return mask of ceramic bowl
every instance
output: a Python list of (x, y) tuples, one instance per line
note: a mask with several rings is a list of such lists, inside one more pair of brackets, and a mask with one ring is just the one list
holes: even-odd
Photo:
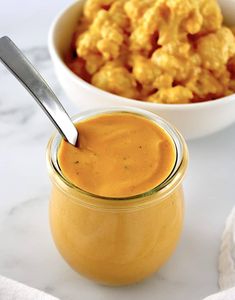
[[(75, 28), (82, 11), (84, 0), (78, 0), (67, 7), (58, 15), (51, 26), (49, 34), (49, 49), (51, 57), (55, 67), (56, 73), (61, 84), (68, 97), (77, 105), (79, 111), (96, 108), (118, 106), (129, 106), (144, 109), (157, 114), (173, 124), (183, 135), (188, 140), (205, 136), (216, 132), (223, 129), (232, 124), (235, 120), (235, 94), (211, 101), (189, 104), (163, 104), (153, 103), (135, 100), (115, 95), (97, 88), (88, 83), (77, 76), (68, 68), (64, 62), (64, 58), (70, 47), (71, 43), (71, 39)], [(235, 25), (234, 14), (235, 16), (235, 0), (219, 0), (226, 24), (231, 25)]]

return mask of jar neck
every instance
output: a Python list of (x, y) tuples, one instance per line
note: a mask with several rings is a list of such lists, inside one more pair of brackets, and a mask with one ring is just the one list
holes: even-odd
[(59, 166), (57, 156), (58, 150), (61, 140), (61, 136), (58, 134), (52, 137), (48, 145), (47, 156), (48, 165), (51, 176), (57, 185), (65, 192), (79, 198), (82, 196), (87, 199), (90, 197), (95, 202), (123, 200), (120, 202), (143, 202), (143, 199), (147, 199), (154, 194), (156, 198), (161, 198), (166, 194), (177, 186), (181, 182), (187, 166), (187, 148), (184, 140), (177, 130), (164, 120), (152, 113), (138, 109), (122, 107), (117, 107), (119, 108), (92, 110), (73, 116), (73, 122), (80, 122), (84, 120), (104, 114), (121, 113), (129, 113), (144, 117), (162, 128), (171, 138), (175, 146), (176, 154), (174, 167), (169, 175), (162, 183), (150, 190), (141, 194), (130, 197), (120, 198), (101, 197), (85, 191), (75, 186), (64, 177)]

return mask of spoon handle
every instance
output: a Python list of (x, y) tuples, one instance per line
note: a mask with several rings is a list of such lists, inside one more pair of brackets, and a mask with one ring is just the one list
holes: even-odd
[(7, 36), (0, 38), (0, 59), (14, 76), (20, 81), (31, 94), (47, 115), (56, 127), (62, 136), (71, 144), (75, 145), (78, 139), (78, 132), (75, 127), (70, 118), (59, 101), (56, 96), (38, 72), (23, 54)]

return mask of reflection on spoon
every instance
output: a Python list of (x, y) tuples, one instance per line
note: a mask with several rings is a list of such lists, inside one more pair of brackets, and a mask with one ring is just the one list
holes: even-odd
[(27, 59), (23, 54), (7, 36), (0, 38), (0, 59), (3, 63), (10, 71), (23, 85), (30, 93), (41, 107), (58, 130), (65, 140), (67, 140), (70, 144), (74, 145), (78, 145), (78, 139), (79, 135), (77, 130), (75, 126), (67, 113), (51, 89), (44, 80), (39, 73)]

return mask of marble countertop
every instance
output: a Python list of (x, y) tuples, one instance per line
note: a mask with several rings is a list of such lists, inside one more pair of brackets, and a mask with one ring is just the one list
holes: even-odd
[[(176, 252), (170, 260), (157, 274), (140, 284), (122, 288), (113, 288), (101, 286), (83, 278), (70, 269), (58, 253), (51, 238), (48, 220), (48, 203), (50, 192), (50, 184), (46, 169), (45, 154), (47, 142), (53, 130), (52, 126), (35, 102), (5, 68), (0, 64), (0, 254), (0, 274), (52, 294), (63, 300), (88, 299), (97, 300), (114, 299), (181, 300), (186, 299), (197, 300), (218, 291), (217, 261), (221, 236), (226, 218), (234, 205), (235, 193), (235, 125), (215, 135), (202, 139), (189, 142), (190, 164), (185, 183), (185, 196), (186, 210), (184, 231)], [(54, 73), (46, 45), (48, 28), (53, 16), (69, 1), (61, 0), (50, 2), (21, 0), (9, 0), (0, 7), (0, 36), (9, 35), (21, 48), (46, 79), (71, 114), (76, 113), (76, 107), (70, 103), (61, 90)]]

